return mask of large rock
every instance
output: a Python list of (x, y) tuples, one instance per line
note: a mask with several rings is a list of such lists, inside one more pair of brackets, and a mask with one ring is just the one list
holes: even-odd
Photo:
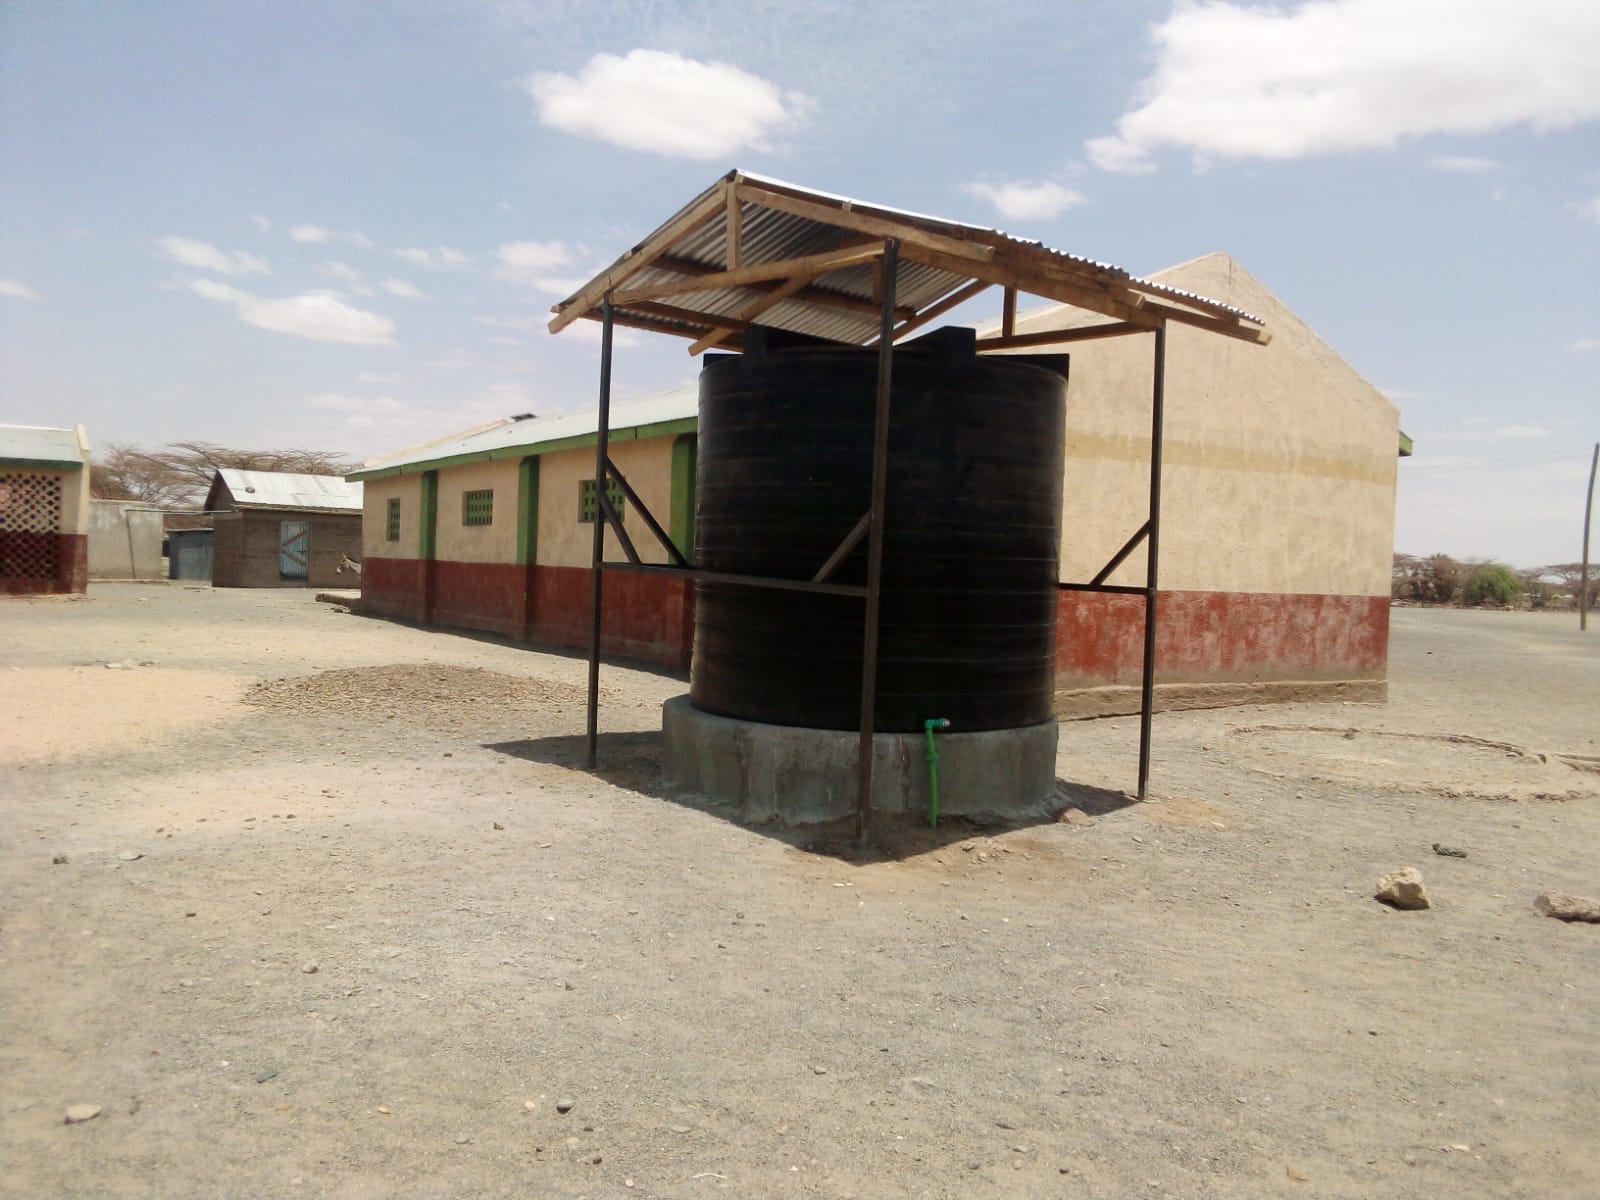
[(1378, 900), (1395, 908), (1405, 910), (1418, 910), (1431, 908), (1431, 902), (1427, 894), (1421, 873), (1415, 867), (1405, 866), (1379, 879), (1375, 895)]
[(1545, 915), (1564, 921), (1577, 922), (1600, 923), (1600, 900), (1557, 892), (1549, 892), (1536, 897), (1535, 907)]

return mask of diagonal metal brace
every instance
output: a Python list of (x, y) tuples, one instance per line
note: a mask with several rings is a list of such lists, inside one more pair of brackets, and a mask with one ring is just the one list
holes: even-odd
[(856, 548), (871, 529), (872, 521), (872, 512), (867, 511), (813, 577), (812, 582), (821, 583), (829, 579)]
[[(668, 554), (673, 563), (678, 566), (686, 567), (690, 564), (616, 466), (609, 456), (605, 459), (608, 475), (617, 482), (627, 500), (639, 514), (649, 529)], [(620, 537), (621, 529), (620, 519), (613, 514)], [(605, 488), (597, 488), (597, 493), (603, 493)], [(632, 561), (639, 562), (638, 558), (631, 555)]]
[(1102, 584), (1148, 536), (1152, 524), (1148, 519), (1128, 540), (1122, 547), (1090, 582), (1090, 587), (1097, 587)]
[(620, 516), (613, 506), (604, 486), (595, 488), (597, 505), (599, 514), (612, 529), (629, 561), (634, 564), (640, 564), (641, 560), (628, 534), (624, 528)]

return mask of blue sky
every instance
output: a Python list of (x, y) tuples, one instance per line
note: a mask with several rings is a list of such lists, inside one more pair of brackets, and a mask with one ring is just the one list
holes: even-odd
[[(701, 3), (436, 0), (432, 3), (12, 2), (0, 7), (0, 422), (86, 425), (94, 444), (198, 439), (249, 446), (306, 445), (367, 457), (503, 415), (592, 404), (597, 350), (592, 328), (547, 336), (548, 307), (732, 165), (884, 203), (994, 226), (1145, 273), (1216, 249), (1230, 252), (1399, 405), (1419, 454), (1402, 464), (1396, 548), (1535, 564), (1577, 558), (1589, 449), (1600, 433), (1600, 11), (1594, 0), (1339, 0), (1271, 5), (1093, 0), (976, 4), (926, 0)], [(616, 380), (624, 395), (693, 377), (682, 342), (629, 333)]]

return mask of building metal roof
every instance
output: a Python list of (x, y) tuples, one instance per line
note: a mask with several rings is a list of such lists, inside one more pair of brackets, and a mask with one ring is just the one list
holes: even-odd
[(217, 508), (218, 484), (225, 485), (237, 509), (276, 509), (349, 513), (360, 513), (363, 507), (362, 486), (338, 476), (245, 470), (232, 468), (220, 468), (206, 504), (207, 509)]
[(0, 466), (68, 471), (82, 469), (88, 460), (88, 449), (81, 428), (61, 428), (0, 425)]
[[(588, 410), (542, 418), (513, 418), (367, 462), (347, 477), (352, 480), (374, 479), (481, 461), (515, 459), (593, 444), (598, 430), (598, 410)], [(698, 414), (698, 383), (689, 383), (612, 405), (609, 439), (613, 443), (694, 432)]]
[[(1097, 262), (991, 229), (873, 204), (735, 170), (725, 175), (577, 292), (553, 307), (552, 333), (581, 318), (599, 320), (603, 299), (611, 296), (614, 323), (683, 336), (694, 354), (715, 345), (739, 350), (744, 330), (757, 323), (851, 345), (871, 345), (880, 335), (883, 257), (887, 241), (897, 243), (895, 338), (910, 333), (991, 286), (1005, 288), (1007, 312), (1014, 312), (1017, 294), (1033, 294), (1113, 318), (1106, 333), (1153, 329), (1171, 320), (1255, 343), (1269, 340), (1262, 321), (1240, 309)], [(979, 349), (1004, 349), (1002, 337)]]

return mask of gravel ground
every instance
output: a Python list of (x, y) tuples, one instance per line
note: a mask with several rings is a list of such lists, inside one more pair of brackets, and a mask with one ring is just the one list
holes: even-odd
[[(582, 661), (347, 615), (304, 594), (107, 583), (80, 600), (7, 601), (0, 613), (0, 920), (0, 1195), (11, 1197), (1262, 1197), (1588, 1197), (1600, 1195), (1600, 927), (1551, 921), (1532, 904), (1547, 889), (1600, 896), (1600, 634), (1578, 635), (1572, 616), (1395, 610), (1389, 704), (1241, 708), (1158, 716), (1153, 802), (1131, 804), (1136, 719), (1068, 723), (1058, 759), (1063, 797), (1090, 821), (1003, 829), (886, 827), (875, 853), (851, 857), (832, 833), (744, 828), (658, 779), (658, 705), (684, 685), (658, 673), (606, 668), (601, 772), (581, 772)], [(1435, 907), (1400, 913), (1372, 900), (1377, 877), (1404, 864), (1421, 868)], [(68, 1125), (68, 1106), (100, 1112)]]

